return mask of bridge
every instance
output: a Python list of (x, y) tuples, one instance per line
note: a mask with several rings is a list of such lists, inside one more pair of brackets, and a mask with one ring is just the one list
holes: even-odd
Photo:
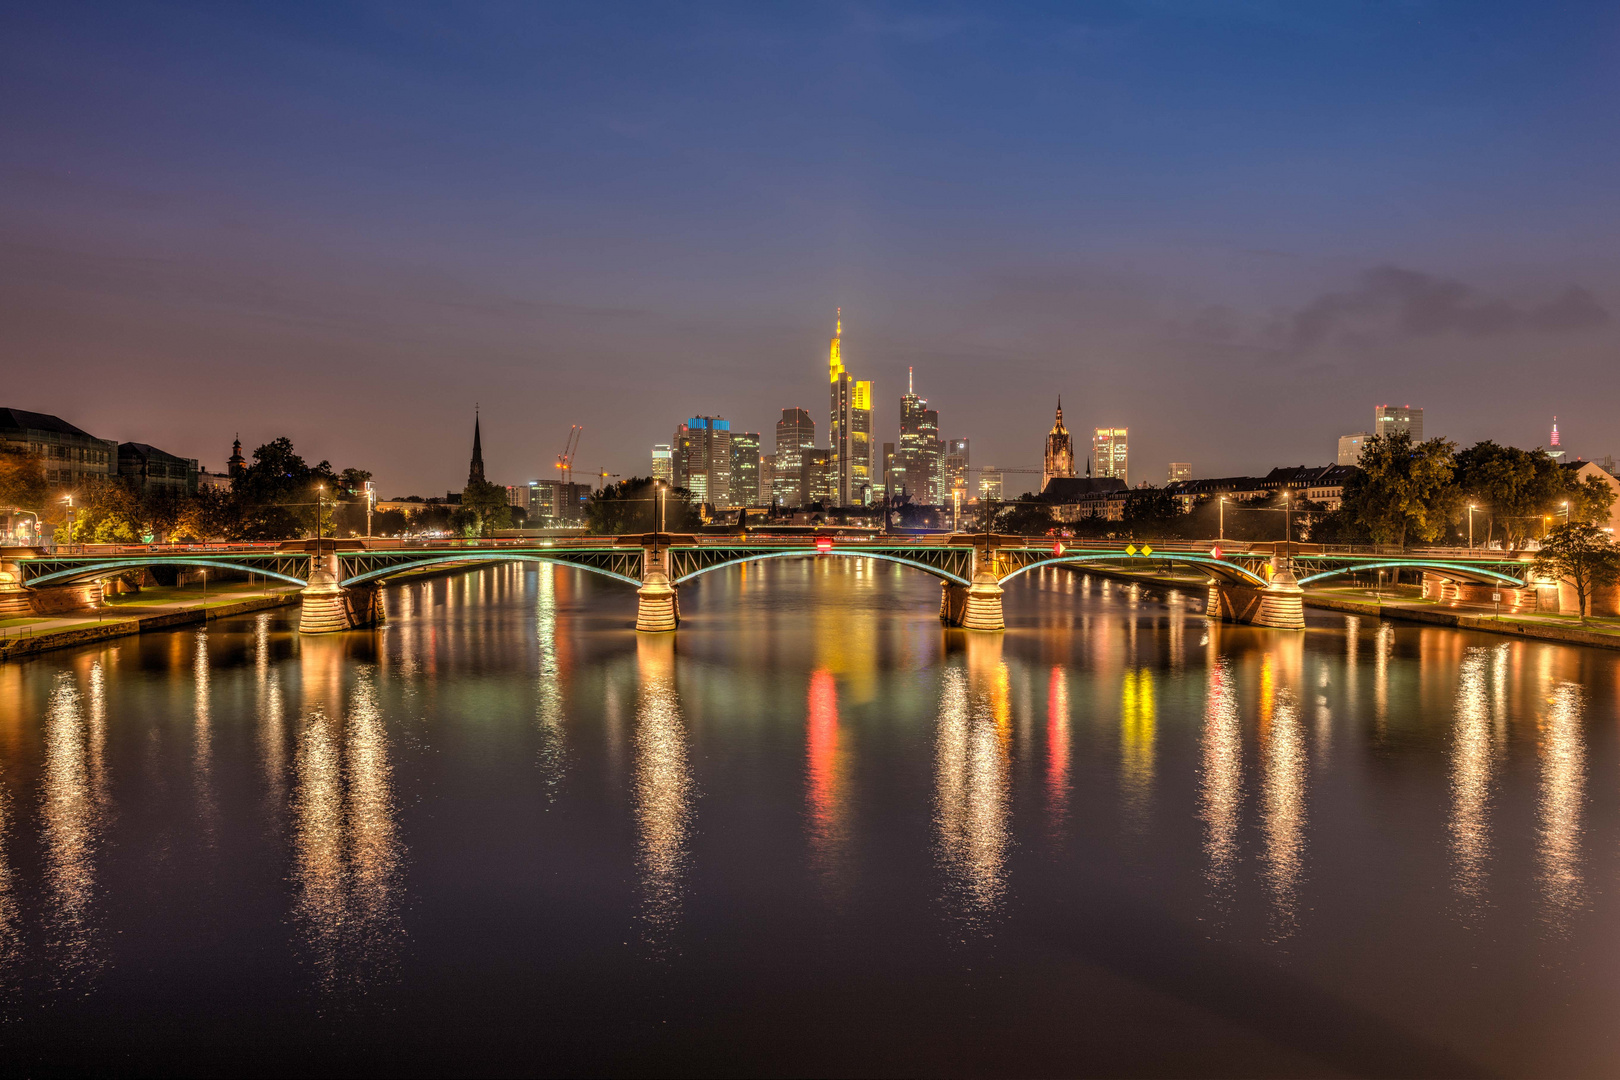
[(277, 544), (88, 546), (55, 551), (29, 548), (0, 548), (0, 616), (66, 611), (98, 601), (101, 583), (125, 574), (161, 567), (247, 572), (300, 588), (302, 632), (329, 632), (374, 625), (383, 619), (377, 587), (402, 575), (449, 567), (513, 560), (571, 566), (618, 581), (638, 591), (638, 631), (672, 632), (679, 623), (678, 589), (705, 574), (748, 563), (787, 558), (864, 558), (903, 565), (942, 580), (940, 618), (948, 625), (992, 632), (1004, 629), (1002, 597), (1005, 584), (1038, 567), (1063, 566), (1132, 571), (1190, 569), (1207, 577), (1209, 616), (1270, 627), (1303, 628), (1303, 586), (1352, 575), (1391, 571), (1417, 572), (1455, 590), (1530, 589), (1529, 562), (1511, 554), (1444, 550), (1406, 553), (1297, 544), (1253, 545), (1176, 541), (1066, 543), (1060, 540), (989, 534), (902, 536), (874, 534), (779, 535), (741, 530), (736, 535), (644, 534), (621, 536), (477, 541), (321, 540)]

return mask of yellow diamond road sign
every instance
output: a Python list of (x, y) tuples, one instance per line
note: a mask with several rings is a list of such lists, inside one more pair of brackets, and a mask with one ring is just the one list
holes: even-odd
[(1134, 544), (1126, 546), (1125, 552), (1129, 556), (1135, 556), (1137, 553), (1137, 549)]
[(1150, 546), (1144, 545), (1141, 552), (1144, 557), (1152, 555), (1152, 549)]

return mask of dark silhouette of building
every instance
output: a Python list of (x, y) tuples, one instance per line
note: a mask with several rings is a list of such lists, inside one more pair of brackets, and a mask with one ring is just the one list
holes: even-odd
[(196, 493), (198, 487), (199, 469), (197, 460), (176, 456), (145, 443), (127, 442), (119, 444), (117, 466), (118, 474), (137, 491), (143, 494), (162, 492), (176, 495)]
[(486, 482), (485, 470), (481, 447), (481, 437), (480, 424), (477, 410), (475, 410), (475, 430), (468, 481), (468, 486)]
[(233, 443), (233, 451), (227, 462), (227, 474), (233, 481), (245, 471), (246, 463), (242, 453), (242, 445), (238, 434)]

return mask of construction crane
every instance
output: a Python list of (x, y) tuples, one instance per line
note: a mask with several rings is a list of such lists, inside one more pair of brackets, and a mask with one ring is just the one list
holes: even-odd
[(578, 445), (583, 429), (582, 425), (572, 425), (568, 437), (564, 452), (559, 455), (557, 462), (561, 481), (565, 483), (571, 483), (572, 468)]
[(616, 479), (621, 477), (621, 474), (610, 473), (604, 468), (596, 475), (598, 479), (600, 488), (605, 488), (607, 479), (612, 478)]

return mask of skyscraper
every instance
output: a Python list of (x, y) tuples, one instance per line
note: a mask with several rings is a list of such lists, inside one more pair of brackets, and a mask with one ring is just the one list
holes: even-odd
[(896, 470), (898, 463), (896, 452), (896, 444), (892, 442), (883, 442), (882, 447), (881, 465), (882, 489), (878, 494), (892, 498), (896, 493)]
[(1100, 477), (1115, 477), (1129, 484), (1128, 473), (1128, 428), (1099, 428), (1095, 429), (1093, 449), (1095, 462), (1095, 476)]
[(791, 507), (803, 505), (810, 500), (803, 479), (803, 451), (815, 448), (815, 426), (809, 413), (801, 408), (785, 408), (776, 426), (776, 466), (773, 495), (780, 506)]
[(1358, 432), (1349, 435), (1339, 436), (1338, 443), (1336, 465), (1358, 465), (1367, 440), (1373, 436), (1371, 432)]
[(731, 503), (742, 506), (757, 504), (759, 497), (760, 457), (759, 447), (760, 437), (758, 433), (738, 432), (732, 434), (730, 440), (731, 468)]
[(776, 455), (773, 453), (760, 455), (759, 490), (759, 503), (769, 505), (775, 497)]
[(1399, 430), (1408, 430), (1411, 434), (1411, 440), (1414, 445), (1423, 441), (1423, 409), (1403, 406), (1380, 405), (1375, 408), (1375, 420), (1374, 433), (1380, 436), (1390, 435)]
[(970, 450), (969, 439), (954, 439), (946, 442), (945, 456), (943, 468), (943, 497), (949, 498), (951, 492), (961, 491), (964, 502), (973, 495), (969, 488)]
[(654, 480), (660, 480), (669, 484), (673, 484), (674, 478), (672, 448), (669, 444), (659, 444), (652, 447), (651, 460), (651, 475)]
[(1054, 424), (1046, 439), (1044, 458), (1042, 490), (1054, 478), (1072, 478), (1075, 474), (1072, 440), (1064, 425), (1060, 397), (1059, 395)]
[(1182, 462), (1170, 462), (1168, 470), (1168, 483), (1175, 483), (1190, 480), (1192, 468), (1190, 463)]
[(690, 418), (676, 430), (673, 451), (676, 485), (691, 491), (693, 501), (723, 507), (731, 505), (731, 459), (729, 422), (719, 417), (702, 416)]
[(838, 505), (865, 504), (869, 499), (872, 480), (871, 441), (871, 382), (857, 381), (843, 365), (841, 354), (841, 307), (829, 348), (830, 397), (829, 466), (832, 471), (835, 490), (833, 500)]
[(467, 486), (485, 482), (485, 472), (481, 446), (481, 436), (478, 412), (475, 407), (475, 431)]
[(940, 502), (938, 475), (939, 471), (938, 412), (927, 408), (927, 401), (914, 394), (911, 369), (908, 368), (908, 390), (901, 400), (900, 430), (895, 469), (897, 490), (915, 504), (936, 505)]

